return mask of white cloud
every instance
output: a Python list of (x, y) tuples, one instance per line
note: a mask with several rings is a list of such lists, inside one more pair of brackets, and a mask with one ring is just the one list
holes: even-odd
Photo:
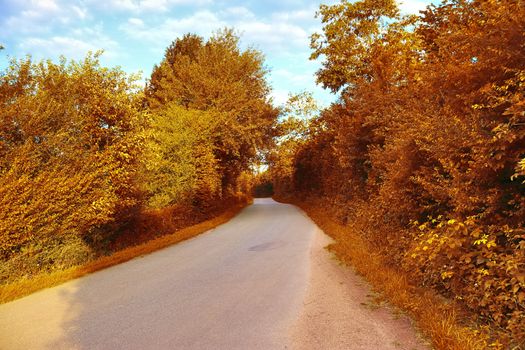
[(130, 26), (139, 27), (143, 27), (144, 25), (144, 23), (142, 19), (138, 18), (130, 18), (128, 19), (128, 23)]
[(284, 89), (276, 89), (271, 92), (271, 96), (275, 105), (280, 106), (286, 104), (287, 101), (289, 97), (289, 91)]
[(286, 69), (281, 68), (271, 72), (271, 76), (274, 78), (285, 81), (292, 86), (298, 89), (302, 89), (306, 86), (312, 85), (315, 81), (314, 73), (298, 73), (292, 72)]
[(256, 18), (255, 14), (245, 7), (241, 6), (236, 6), (238, 7), (231, 7), (222, 11), (221, 10), (219, 15), (220, 17), (232, 20), (252, 20)]
[(55, 0), (41, 0), (39, 1), (31, 1), (31, 5), (35, 7), (38, 10), (42, 10), (46, 12), (55, 12), (59, 10), (59, 7)]
[(312, 6), (307, 9), (303, 9), (299, 10), (284, 12), (277, 12), (272, 14), (272, 18), (276, 21), (293, 22), (299, 21), (304, 23), (305, 22), (311, 22), (315, 20), (315, 14), (318, 8), (317, 6)]
[[(159, 50), (159, 45), (163, 47), (176, 38), (189, 32), (208, 37), (216, 30), (225, 27), (232, 27), (239, 31), (242, 37), (242, 42), (252, 45), (268, 54), (275, 52), (281, 52), (300, 49), (308, 49), (310, 32), (305, 31), (302, 19), (311, 18), (311, 24), (315, 23), (313, 16), (313, 6), (308, 10), (274, 14), (267, 17), (257, 18), (253, 12), (242, 6), (232, 6), (219, 11), (213, 12), (209, 10), (199, 10), (187, 16), (178, 18), (166, 17), (159, 22), (152, 22), (147, 15), (133, 17), (120, 25), (119, 29), (125, 33), (131, 39), (145, 41), (155, 46), (155, 51)], [(129, 2), (131, 0), (112, 0)]]
[(251, 43), (255, 43), (262, 46), (261, 48), (266, 52), (277, 51), (285, 49), (292, 49), (298, 47), (307, 47), (309, 39), (309, 35), (304, 29), (299, 26), (286, 23), (258, 22), (241, 22), (234, 27), (238, 28), (243, 34), (243, 39)]
[(165, 12), (177, 5), (190, 6), (194, 7), (197, 6), (203, 6), (212, 3), (212, 0), (109, 0), (102, 2), (98, 0), (87, 0), (90, 4), (99, 8), (120, 11), (139, 13), (148, 12)]
[(19, 11), (16, 15), (9, 16), (2, 25), (2, 34), (6, 36), (14, 36), (18, 34), (25, 34), (36, 33), (40, 34), (52, 31), (53, 25), (58, 24), (67, 25), (82, 20), (86, 19), (89, 15), (87, 8), (82, 5), (77, 5), (69, 3), (61, 3), (56, 0), (32, 0), (30, 1), (23, 1), (17, 4)]
[(138, 10), (143, 11), (158, 11), (163, 12), (167, 11), (169, 6), (169, 2), (166, 0), (143, 0), (138, 3)]
[(213, 13), (209, 11), (200, 11), (188, 17), (177, 19), (170, 18), (166, 19), (161, 23), (157, 25), (151, 25), (137, 18), (131, 18), (125, 23), (119, 27), (124, 32), (133, 39), (137, 40), (146, 41), (155, 46), (155, 49), (159, 49), (159, 45), (166, 45), (176, 38), (181, 36), (186, 33), (191, 32), (207, 37), (211, 35), (213, 31), (218, 29), (227, 25), (227, 23), (221, 20)]
[(72, 6), (71, 8), (74, 13), (75, 13), (77, 18), (82, 19), (82, 20), (87, 18), (88, 16), (88, 11), (86, 8), (82, 8), (78, 6)]
[(118, 56), (118, 43), (103, 34), (101, 25), (93, 28), (78, 28), (73, 30), (67, 35), (57, 35), (45, 38), (39, 37), (31, 37), (21, 40), (18, 46), (21, 51), (37, 53), (35, 58), (52, 57), (56, 57), (60, 55), (64, 55), (69, 59), (80, 59), (84, 57), (88, 51), (104, 50), (104, 58), (111, 59)]
[(426, 7), (431, 2), (428, 0), (397, 0), (399, 8), (402, 14), (418, 14), (420, 10), (424, 10)]
[[(177, 37), (189, 32), (195, 33), (204, 37), (208, 37), (216, 30), (225, 27), (233, 27), (241, 33), (242, 41), (255, 46), (268, 54), (274, 52), (282, 52), (299, 48), (308, 49), (309, 37), (310, 33), (306, 32), (301, 26), (295, 24), (265, 20), (256, 20), (254, 14), (240, 6), (216, 13), (206, 10), (199, 11), (189, 16), (176, 19), (168, 18), (159, 24), (152, 24), (145, 20), (135, 17), (129, 19), (119, 27), (130, 39), (145, 41), (153, 45), (158, 50), (160, 46), (164, 47)], [(237, 15), (231, 18), (232, 14)]]

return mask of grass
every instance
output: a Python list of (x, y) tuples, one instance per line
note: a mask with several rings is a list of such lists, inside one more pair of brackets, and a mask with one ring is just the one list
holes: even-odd
[(101, 257), (95, 260), (63, 270), (55, 271), (48, 273), (41, 273), (31, 278), (24, 278), (11, 283), (0, 286), (0, 303), (5, 303), (23, 297), (40, 290), (58, 285), (63, 283), (103, 269), (128, 261), (139, 256), (145, 255), (196, 236), (227, 222), (246, 206), (246, 203), (239, 203), (221, 214), (213, 218), (202, 222), (179, 230), (174, 233), (159, 237), (138, 245), (126, 248), (116, 252), (108, 256)]
[(431, 342), (436, 349), (461, 350), (502, 349), (504, 347), (498, 342), (491, 342), (488, 329), (466, 322), (467, 315), (461, 307), (453, 302), (445, 299), (432, 290), (411, 284), (406, 275), (401, 271), (393, 266), (389, 265), (387, 260), (368, 245), (364, 239), (349, 226), (342, 225), (330, 216), (330, 212), (321, 206), (311, 202), (291, 201), (296, 205), (300, 206), (321, 229), (336, 241), (330, 249), (345, 263), (354, 267), (357, 273), (363, 276), (381, 296), (393, 305), (407, 313), (416, 323), (419, 329)]

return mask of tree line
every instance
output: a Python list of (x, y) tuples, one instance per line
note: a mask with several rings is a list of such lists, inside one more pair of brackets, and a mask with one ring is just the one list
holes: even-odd
[(127, 74), (118, 68), (101, 67), (99, 60), (100, 53), (89, 54), (82, 61), (69, 61), (63, 58), (57, 63), (49, 61), (34, 62), (30, 57), (13, 61), (0, 75), (0, 249), (0, 281), (7, 282), (14, 278), (84, 262), (96, 255), (109, 253), (117, 241), (134, 241), (133, 235), (140, 235), (136, 228), (160, 230), (163, 223), (172, 221), (177, 215), (188, 224), (215, 211), (225, 209), (240, 191), (247, 191), (246, 174), (258, 153), (270, 144), (278, 110), (272, 106), (263, 55), (257, 50), (240, 48), (238, 36), (230, 29), (217, 31), (209, 40), (190, 34), (177, 39), (167, 48), (163, 59), (153, 70), (145, 88), (140, 87), (137, 76)]
[(363, 236), (373, 249), (379, 251), (418, 284), (430, 287), (466, 306), (478, 314), (480, 323), (489, 323), (502, 331), (509, 344), (520, 345), (525, 339), (525, 3), (512, 0), (471, 1), (447, 0), (439, 5), (431, 5), (418, 15), (401, 16), (394, 0), (362, 0), (321, 6), (318, 14), (323, 23), (323, 31), (311, 37), (312, 59), (322, 59), (322, 67), (317, 73), (317, 82), (338, 95), (338, 101), (325, 109), (294, 137), (284, 140), (270, 158), (270, 169), (275, 191), (280, 197), (291, 196), (321, 202), (332, 209), (340, 222), (350, 225)]

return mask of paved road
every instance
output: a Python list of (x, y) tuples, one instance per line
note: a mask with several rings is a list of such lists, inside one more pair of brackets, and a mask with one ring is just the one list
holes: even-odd
[(22, 299), (0, 306), (0, 349), (275, 349), (284, 349), (289, 327), (300, 312), (308, 281), (310, 244), (317, 228), (306, 216), (293, 206), (277, 203), (270, 199), (258, 199), (231, 221), (203, 235), (160, 251), (59, 286), (39, 292)]

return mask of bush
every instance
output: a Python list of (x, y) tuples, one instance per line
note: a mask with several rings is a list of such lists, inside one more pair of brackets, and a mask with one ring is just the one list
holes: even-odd
[(97, 244), (103, 241), (117, 228), (131, 216), (140, 204), (140, 194), (135, 183), (135, 176), (141, 142), (138, 136), (142, 121), (134, 91), (133, 78), (128, 78), (118, 69), (100, 68), (97, 55), (89, 55), (83, 62), (66, 62), (64, 58), (59, 65), (49, 62), (32, 63), (31, 59), (12, 62), (10, 67), (0, 77), (0, 241), (2, 259), (7, 259), (27, 243), (75, 235), (81, 237), (88, 243)]

